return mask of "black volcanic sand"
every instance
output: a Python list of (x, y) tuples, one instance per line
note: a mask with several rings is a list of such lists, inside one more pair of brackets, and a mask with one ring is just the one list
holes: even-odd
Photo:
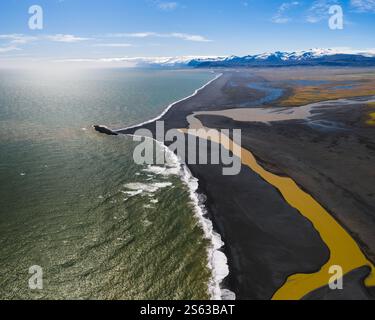
[[(201, 91), (196, 95), (187, 100), (178, 103), (165, 114), (160, 120), (165, 122), (166, 130), (177, 128), (185, 128), (189, 125), (185, 118), (195, 111), (216, 110), (235, 108), (250, 101), (256, 101), (259, 99), (264, 97), (264, 92), (259, 92), (248, 87), (248, 83), (259, 82), (266, 82), (261, 77), (254, 76), (250, 73), (230, 72), (223, 72), (223, 75)], [(151, 123), (142, 126), (142, 128), (148, 128), (152, 131), (154, 131), (155, 123)], [(137, 127), (131, 130), (118, 131), (125, 134), (135, 132), (133, 131), (141, 127)], [(237, 90), (239, 94), (235, 94)]]
[[(267, 124), (236, 122), (227, 118), (216, 116), (199, 116), (205, 126), (212, 128), (242, 128), (242, 146), (252, 152), (266, 169), (292, 178), (340, 221), (360, 245), (369, 258), (375, 261), (375, 194), (374, 190), (375, 176), (373, 168), (375, 157), (375, 130), (363, 125), (367, 106), (335, 108), (315, 117), (316, 122), (292, 121)], [(222, 236), (226, 244), (224, 249), (229, 261), (230, 273), (224, 285), (236, 293), (237, 299), (270, 299), (291, 274), (317, 272), (328, 261), (329, 251), (310, 222), (288, 205), (275, 188), (264, 181), (247, 167), (243, 166), (239, 176), (222, 176), (221, 165), (189, 165), (190, 171), (200, 180), (200, 191), (207, 196), (207, 208), (216, 229)], [(195, 111), (218, 110), (237, 108), (247, 102), (255, 101), (262, 97), (262, 92), (255, 94), (249, 89), (248, 95), (244, 93), (249, 82), (265, 81), (258, 77), (253, 77), (250, 71), (228, 72), (193, 97), (174, 106), (161, 120), (165, 121), (166, 129), (187, 127), (186, 117)], [(312, 299), (347, 299), (365, 296), (369, 299), (373, 296), (363, 286), (364, 270), (359, 270), (347, 276), (350, 283), (343, 292), (333, 291), (328, 293), (324, 287), (306, 297)], [(154, 132), (155, 122), (143, 126)], [(137, 128), (118, 132), (125, 134), (133, 134)], [(240, 93), (237, 97), (233, 88), (238, 88)]]
[(242, 166), (241, 174), (234, 176), (226, 176), (222, 174), (223, 165), (189, 165), (193, 175), (199, 178), (201, 191), (207, 198), (206, 206), (216, 229), (221, 235), (226, 245), (225, 252), (228, 258), (230, 267), (230, 274), (225, 283), (225, 287), (229, 288), (235, 292), (238, 299), (271, 299), (276, 290), (283, 285), (289, 275), (299, 272), (310, 273), (318, 271), (329, 259), (329, 251), (314, 228), (312, 224), (286, 203), (275, 188), (266, 182), (246, 166)]

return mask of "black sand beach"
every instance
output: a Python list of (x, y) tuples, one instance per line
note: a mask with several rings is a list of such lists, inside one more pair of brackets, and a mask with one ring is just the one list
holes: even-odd
[[(347, 230), (370, 260), (375, 262), (375, 200), (374, 187), (375, 179), (373, 167), (375, 156), (375, 131), (363, 123), (367, 107), (365, 103), (360, 106), (327, 109), (324, 113), (314, 116), (313, 121), (297, 120), (278, 122), (268, 124), (252, 122), (237, 122), (226, 117), (202, 115), (197, 117), (207, 128), (242, 128), (242, 148), (252, 151), (261, 165), (271, 172), (290, 177), (304, 190), (311, 195)], [(276, 189), (244, 165), (239, 176), (222, 176), (222, 165), (189, 165), (190, 171), (200, 180), (200, 191), (207, 196), (206, 206), (216, 229), (222, 237), (226, 245), (224, 250), (229, 262), (230, 274), (223, 286), (235, 292), (237, 299), (270, 299), (292, 274), (318, 272), (330, 257), (330, 252), (311, 222), (290, 206)], [(222, 76), (194, 96), (173, 106), (160, 120), (165, 122), (166, 129), (188, 128), (186, 117), (194, 112), (231, 109), (242, 107), (252, 107), (252, 103), (264, 98), (264, 93), (249, 87), (249, 83), (258, 82), (264, 84), (265, 80), (249, 71), (226, 71)], [(343, 291), (334, 291), (323, 288), (309, 294), (305, 299), (371, 299), (375, 296), (363, 283), (367, 268), (350, 272), (345, 278), (348, 284)], [(116, 132), (124, 134), (133, 134), (139, 127)], [(155, 122), (141, 126), (155, 132)], [(267, 101), (272, 105), (278, 101)], [(289, 94), (286, 89), (283, 94)]]

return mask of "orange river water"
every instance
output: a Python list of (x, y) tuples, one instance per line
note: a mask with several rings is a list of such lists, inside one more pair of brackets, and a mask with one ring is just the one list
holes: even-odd
[[(289, 277), (286, 282), (273, 296), (273, 300), (298, 300), (317, 289), (328, 285), (332, 276), (329, 271), (332, 266), (341, 266), (344, 275), (363, 266), (367, 266), (371, 268), (371, 273), (365, 281), (365, 285), (369, 287), (375, 286), (375, 267), (366, 257), (358, 245), (346, 230), (309, 194), (302, 190), (291, 178), (279, 176), (264, 169), (257, 161), (251, 152), (236, 144), (225, 136), (222, 136), (218, 131), (216, 135), (212, 135), (212, 129), (209, 136), (206, 130), (193, 130), (181, 129), (180, 131), (198, 136), (202, 139), (208, 139), (233, 152), (233, 154), (241, 158), (242, 164), (248, 167), (270, 184), (280, 191), (285, 200), (288, 204), (296, 209), (305, 217), (311, 221), (330, 251), (330, 259), (318, 272), (311, 274), (295, 274)], [(198, 119), (190, 117), (189, 121), (191, 129), (204, 128)]]

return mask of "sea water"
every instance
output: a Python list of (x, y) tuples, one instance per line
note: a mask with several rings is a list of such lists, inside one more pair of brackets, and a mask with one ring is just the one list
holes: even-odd
[[(203, 71), (113, 70), (91, 70), (61, 73), (48, 72), (44, 74), (22, 71), (0, 71), (0, 298), (5, 299), (206, 299), (212, 296), (212, 274), (210, 258), (206, 251), (212, 244), (197, 216), (197, 204), (188, 186), (190, 178), (181, 179), (181, 169), (173, 158), (165, 167), (137, 166), (133, 160), (134, 143), (130, 137), (121, 136), (115, 137), (102, 135), (92, 130), (92, 124), (105, 124), (112, 128), (121, 128), (139, 123), (156, 116), (169, 104), (189, 95), (213, 78), (212, 74)], [(43, 290), (30, 290), (28, 283), (30, 266), (39, 265), (43, 271)]]

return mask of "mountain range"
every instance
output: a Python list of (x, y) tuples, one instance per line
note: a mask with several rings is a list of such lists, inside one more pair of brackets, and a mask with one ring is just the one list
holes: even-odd
[(253, 67), (273, 67), (296, 66), (355, 66), (360, 67), (375, 66), (375, 52), (371, 51), (365, 52), (356, 51), (351, 52), (332, 49), (311, 49), (311, 50), (296, 52), (279, 52), (265, 53), (256, 55), (238, 56), (208, 57), (191, 57), (193, 56), (179, 57), (149, 58), (139, 58), (134, 61), (138, 67), (158, 67), (181, 68), (208, 68)]

